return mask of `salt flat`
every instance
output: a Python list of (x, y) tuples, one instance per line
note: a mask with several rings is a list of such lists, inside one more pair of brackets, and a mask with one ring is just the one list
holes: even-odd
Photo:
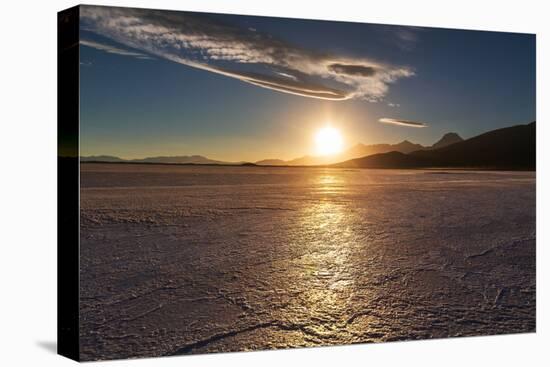
[(490, 172), (395, 170), (352, 170), (317, 168), (181, 166), (102, 164), (81, 164), (81, 353), (84, 360), (324, 345), (509, 333), (534, 332), (535, 328), (535, 172)]

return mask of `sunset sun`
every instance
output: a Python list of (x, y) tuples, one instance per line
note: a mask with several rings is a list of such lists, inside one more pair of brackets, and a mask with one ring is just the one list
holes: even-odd
[(335, 154), (341, 152), (343, 144), (342, 136), (339, 130), (335, 128), (327, 126), (317, 131), (315, 136), (316, 150), (319, 155), (328, 155)]

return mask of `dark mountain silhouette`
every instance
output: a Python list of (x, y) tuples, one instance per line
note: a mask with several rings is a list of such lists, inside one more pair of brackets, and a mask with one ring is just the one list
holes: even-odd
[(413, 143), (407, 140), (401, 142), (396, 144), (377, 144), (367, 145), (359, 143), (344, 153), (346, 155), (352, 155), (358, 157), (380, 153), (384, 153), (393, 151), (397, 151), (403, 153), (409, 153), (418, 150), (424, 149), (425, 147), (419, 144)]
[(427, 149), (436, 149), (451, 145), (460, 142), (464, 140), (456, 133), (451, 132), (446, 134), (438, 141), (430, 147)]
[(429, 168), (433, 167), (448, 168), (502, 169), (519, 170), (536, 170), (536, 141), (535, 136), (536, 124), (533, 122), (526, 125), (521, 125), (490, 131), (475, 137), (452, 144), (441, 148), (429, 150), (420, 150), (406, 154), (398, 152), (393, 152), (372, 155), (331, 165), (335, 167), (366, 168)]
[(391, 147), (391, 146), (387, 148), (396, 148), (396, 151), (398, 151), (402, 153), (407, 153), (418, 150), (424, 149), (423, 145), (412, 143), (408, 140), (404, 140), (404, 141)]
[(376, 154), (339, 163), (330, 166), (344, 168), (416, 168), (425, 165), (429, 165), (429, 161), (425, 161), (421, 158), (395, 151)]

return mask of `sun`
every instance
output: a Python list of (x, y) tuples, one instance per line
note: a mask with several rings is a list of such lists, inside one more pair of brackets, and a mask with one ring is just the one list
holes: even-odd
[(319, 130), (315, 135), (315, 140), (317, 152), (320, 155), (329, 155), (338, 153), (342, 151), (343, 143), (343, 139), (341, 134), (339, 130), (332, 127), (328, 126)]

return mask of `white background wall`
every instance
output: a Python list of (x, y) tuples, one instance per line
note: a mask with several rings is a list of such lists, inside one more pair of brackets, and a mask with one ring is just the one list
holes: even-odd
[[(76, 4), (72, 1), (55, 0), (35, 2), (7, 0), (1, 4), (0, 138), (0, 366), (32, 366), (67, 365), (74, 363), (55, 354), (56, 326), (56, 12)], [(537, 175), (537, 243), (538, 247), (537, 334), (394, 343), (280, 351), (226, 354), (110, 362), (118, 366), (134, 365), (139, 366), (212, 366), (222, 364), (229, 366), (345, 365), (352, 364), (372, 365), (441, 366), (491, 365), (502, 366), (540, 365), (550, 360), (548, 351), (550, 343), (548, 276), (550, 233), (549, 131), (550, 21), (543, 1), (484, 1), (478, 0), (432, 1), (408, 0), (365, 1), (339, 0), (335, 1), (263, 0), (193, 0), (179, 1), (159, 0), (93, 1), (97, 4), (263, 15), (444, 27), (537, 33), (538, 94), (537, 137), (538, 164)]]

